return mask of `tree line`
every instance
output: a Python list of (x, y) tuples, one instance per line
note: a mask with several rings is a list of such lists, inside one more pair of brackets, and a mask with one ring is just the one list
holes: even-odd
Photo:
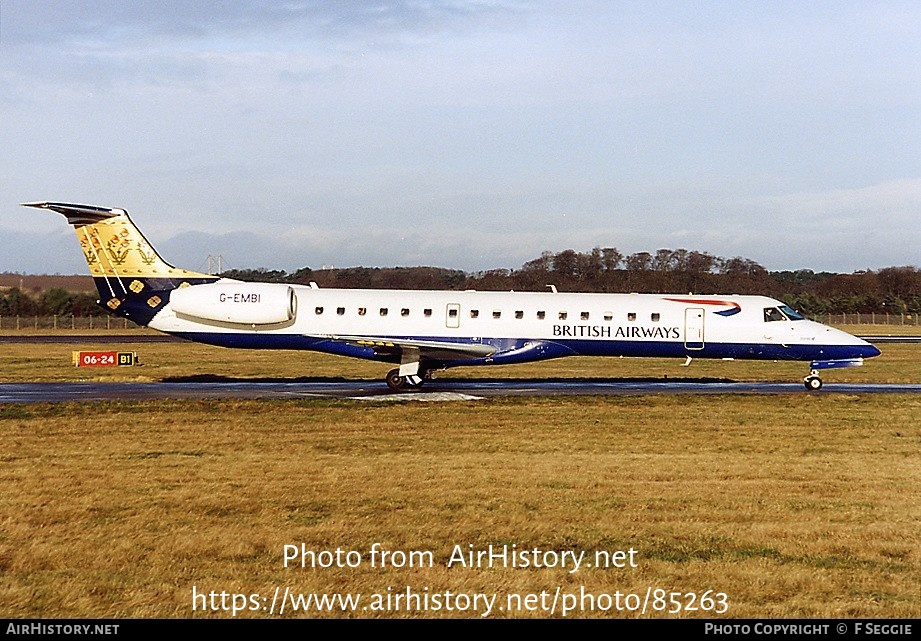
[(16, 287), (12, 287), (0, 292), (0, 316), (76, 316), (80, 317), (95, 316), (106, 316), (106, 311), (97, 304), (97, 296), (86, 293), (74, 293), (58, 287), (51, 288), (42, 292), (30, 292)]
[(921, 270), (913, 266), (895, 267), (844, 274), (808, 270), (770, 271), (751, 259), (740, 257), (725, 258), (698, 251), (663, 249), (626, 255), (615, 248), (596, 247), (586, 253), (569, 249), (558, 252), (547, 251), (516, 269), (497, 269), (468, 273), (459, 270), (431, 267), (356, 268), (314, 270), (306, 267), (289, 274), (281, 270), (231, 270), (222, 275), (241, 280), (304, 284), (315, 281), (320, 287), (425, 289), (546, 291), (553, 284), (559, 291), (629, 293), (758, 294), (777, 298), (808, 315), (838, 313), (921, 313)]
[[(222, 276), (239, 280), (299, 284), (317, 283), (320, 287), (417, 289), (546, 291), (551, 284), (561, 291), (578, 292), (732, 294), (760, 294), (776, 298), (807, 315), (844, 313), (921, 314), (921, 270), (913, 266), (895, 267), (845, 274), (807, 270), (769, 271), (755, 261), (740, 257), (725, 258), (697, 251), (663, 249), (626, 255), (614, 248), (597, 247), (585, 253), (569, 249), (558, 252), (545, 252), (516, 269), (495, 269), (471, 273), (438, 267), (345, 268), (314, 270), (306, 266), (291, 273), (282, 270), (250, 269), (225, 271)], [(61, 315), (101, 315), (105, 312), (96, 305), (94, 296), (55, 288), (39, 293), (29, 293), (14, 287), (0, 293), (0, 316)]]

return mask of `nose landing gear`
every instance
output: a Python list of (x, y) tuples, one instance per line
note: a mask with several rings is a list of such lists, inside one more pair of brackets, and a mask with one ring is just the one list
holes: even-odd
[(835, 359), (827, 360), (815, 360), (810, 363), (811, 370), (809, 375), (804, 378), (804, 384), (807, 389), (811, 391), (816, 391), (822, 388), (823, 383), (819, 377), (819, 371), (824, 369), (847, 368), (862, 366), (864, 361), (862, 357), (856, 358)]
[(823, 383), (819, 375), (819, 371), (816, 369), (812, 369), (809, 375), (804, 378), (804, 384), (807, 390), (814, 391), (821, 390)]

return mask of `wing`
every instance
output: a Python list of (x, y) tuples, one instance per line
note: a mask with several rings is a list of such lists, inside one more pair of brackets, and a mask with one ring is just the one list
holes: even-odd
[(379, 357), (398, 357), (402, 363), (424, 360), (444, 361), (480, 359), (493, 355), (497, 351), (494, 346), (477, 343), (410, 339), (386, 337), (330, 335), (322, 335), (317, 337), (365, 348), (372, 348)]

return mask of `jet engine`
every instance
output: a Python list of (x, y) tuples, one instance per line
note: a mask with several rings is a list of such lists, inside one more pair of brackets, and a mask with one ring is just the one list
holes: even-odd
[(269, 325), (287, 323), (295, 318), (297, 307), (297, 299), (294, 289), (288, 285), (276, 284), (228, 282), (218, 282), (180, 288), (172, 291), (170, 295), (170, 303), (174, 312), (178, 315), (206, 321), (246, 325)]

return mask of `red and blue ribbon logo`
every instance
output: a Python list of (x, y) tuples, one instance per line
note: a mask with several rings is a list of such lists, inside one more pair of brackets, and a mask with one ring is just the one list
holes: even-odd
[(729, 301), (706, 299), (692, 299), (664, 298), (669, 301), (697, 305), (725, 306), (730, 308), (719, 311), (714, 311), (714, 313), (726, 317), (734, 315), (740, 312), (741, 308), (739, 304), (733, 301)]

